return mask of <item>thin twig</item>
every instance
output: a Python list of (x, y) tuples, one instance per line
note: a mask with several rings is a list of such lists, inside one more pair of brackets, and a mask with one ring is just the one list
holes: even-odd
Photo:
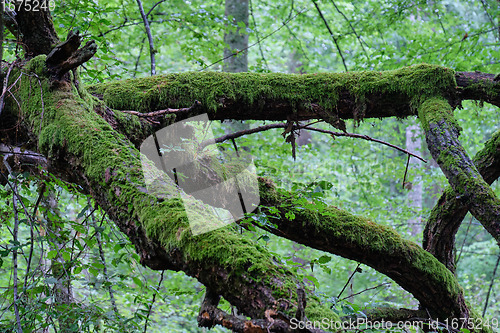
[(345, 284), (343, 288), (338, 295), (337, 298), (341, 298), (340, 297), (347, 287), (349, 283), (352, 279), (358, 270), (361, 265), (359, 262), (355, 270), (353, 271), (348, 280)]
[(147, 328), (149, 319), (152, 309), (153, 306), (155, 302), (156, 296), (157, 295), (159, 290), (160, 290), (161, 285), (164, 278), (164, 270), (162, 270), (159, 282), (158, 281), (158, 286), (153, 295), (153, 298), (149, 306), (148, 313), (146, 317), (145, 323), (144, 332), (145, 333), (147, 332)]
[(237, 55), (242, 52), (245, 52), (252, 47), (258, 44), (262, 41), (273, 35), (284, 27), (291, 21), (297, 17), (299, 15), (305, 12), (306, 11), (301, 11), (296, 14), (296, 15), (282, 23), (280, 27), (276, 29), (253, 44), (241, 50), (223, 58), (216, 61), (216, 62), (212, 63), (199, 71), (203, 71), (229, 58)]
[(355, 293), (351, 295), (338, 300), (338, 302), (342, 301), (348, 298), (361, 294), (370, 290), (376, 289), (386, 285), (390, 285), (392, 283), (390, 282), (386, 282), (370, 288), (365, 289), (359, 292)]
[[(484, 1), (486, 0), (482, 0), (480, 1), (485, 12), (485, 13), (489, 20), (492, 25), (493, 26), (495, 27), (496, 25), (492, 16), (489, 14), (486, 2)], [(499, 32), (498, 38), (500, 41), (500, 30)]]
[(409, 167), (410, 159), (411, 158), (409, 154), (408, 156), (407, 162), (406, 164), (405, 171), (402, 184), (402, 187), (405, 188), (407, 172)]
[(496, 273), (500, 262), (500, 254), (499, 254), (494, 268), (492, 276), (487, 294), (487, 295), (484, 306), (482, 316), (484, 318), (488, 307), (489, 299), (492, 288), (496, 277)]
[(469, 234), (470, 228), (472, 224), (473, 217), (471, 216), (469, 221), (465, 235), (464, 234), (464, 239), (461, 245), (460, 250), (455, 261), (455, 268), (458, 263), (460, 259), (464, 249), (467, 238)]
[[(13, 243), (14, 249), (12, 253), (13, 255), (13, 291), (15, 315), (17, 324), (18, 333), (22, 333), (23, 332), (20, 320), (19, 310), (18, 303), (19, 298), (18, 289), (18, 263), (17, 259), (18, 249), (17, 250), (18, 242), (18, 238), (19, 218), (17, 208), (17, 199), (15, 194), (13, 194), (13, 203), (14, 215), (15, 223), (14, 221), (13, 239)], [(13, 187), (17, 192), (17, 179), (16, 177)]]
[[(2, 112), (4, 107), (4, 97), (7, 90), (7, 87), (10, 74), (13, 67), (15, 63), (15, 61), (11, 63), (9, 67), (3, 82), (3, 89), (2, 94), (0, 97), (0, 116)], [(12, 86), (12, 85), (8, 88), (10, 89)], [(17, 83), (17, 80), (16, 81)]]
[(318, 132), (329, 134), (333, 136), (342, 136), (354, 138), (364, 139), (364, 140), (376, 142), (390, 147), (405, 153), (406, 154), (416, 158), (424, 162), (425, 163), (427, 163), (427, 161), (421, 157), (407, 150), (397, 146), (384, 141), (372, 138), (366, 135), (364, 135), (352, 133), (334, 132), (326, 130), (316, 128), (312, 128), (306, 127), (309, 125), (305, 125), (307, 126), (301, 128)]
[(144, 46), (145, 37), (143, 39), (140, 44), (141, 44), (140, 48), (135, 64), (134, 73), (133, 71), (133, 76), (135, 79), (137, 72), (140, 60)]
[(360, 36), (356, 31), (354, 27), (351, 23), (350, 21), (345, 14), (341, 11), (333, 0), (331, 0), (332, 3), (338, 13), (340, 13), (348, 24), (358, 40), (361, 47), (367, 58), (368, 56), (368, 54), (366, 50), (363, 45), (363, 42)]
[[(34, 227), (35, 227), (31, 221), (30, 223), (30, 250), (26, 269), (25, 280), (24, 285), (27, 286), (28, 285), (28, 281), (29, 273), (33, 256), (34, 246)], [(33, 217), (35, 216), (42, 198), (45, 192), (46, 186), (45, 182), (42, 182), (42, 183), (39, 189), (39, 195), (34, 207), (32, 215)], [(29, 220), (32, 221), (32, 219)]]
[[(338, 136), (356, 138), (374, 142), (379, 143), (385, 145), (402, 152), (408, 155), (416, 158), (426, 163), (428, 162), (421, 157), (407, 150), (397, 146), (381, 140), (375, 139), (366, 135), (357, 134), (353, 133), (335, 132), (318, 128), (308, 127), (312, 124), (305, 124), (307, 125), (300, 126), (294, 125), (292, 130), (297, 130), (302, 129), (314, 131), (331, 135), (332, 136)], [(214, 140), (203, 141), (200, 145), (200, 150), (211, 144), (224, 142), (228, 140), (237, 138), (246, 135), (269, 130), (277, 128), (286, 128), (288, 124), (284, 123), (279, 123), (275, 124), (270, 124), (261, 126), (232, 133), (219, 137)]]
[[(13, 246), (14, 248), (12, 252), (13, 258), (13, 302), (15, 315), (17, 326), (17, 332), (22, 333), (23, 331), (21, 325), (19, 312), (18, 301), (19, 297), (18, 292), (18, 264), (17, 260), (18, 248), (17, 250), (18, 242), (17, 238), (19, 225), (19, 219), (17, 205), (18, 194), (17, 187), (17, 176), (14, 180), (13, 185), (9, 184), (13, 192), (13, 199), (14, 221), (14, 228), (12, 233), (13, 237)], [(5, 155), (3, 162), (9, 173), (12, 174), (12, 170)]]
[[(114, 31), (119, 30), (125, 27), (128, 27), (143, 24), (143, 20), (129, 22), (126, 18), (123, 24), (113, 27), (106, 31), (99, 34), (98, 37), (102, 37)], [(155, 23), (159, 23), (159, 24), (167, 22), (180, 22), (180, 20), (176, 19), (163, 19), (159, 20), (149, 20), (149, 24)], [(92, 35), (90, 34), (82, 34), (82, 37), (92, 37)]]
[(302, 40), (298, 38), (294, 32), (287, 26), (287, 29), (290, 35), (298, 42), (298, 46), (302, 55), (306, 60), (310, 62), (310, 60), (307, 54), (302, 45)]
[(155, 75), (156, 71), (155, 66), (156, 66), (155, 55), (156, 51), (154, 47), (154, 43), (149, 23), (148, 19), (144, 11), (144, 9), (141, 0), (136, 0), (143, 20), (150, 47), (151, 69), (151, 76)]
[[(451, 42), (446, 45), (442, 47), (421, 53), (416, 55), (415, 57), (421, 58), (419, 57), (430, 54), (441, 51), (450, 47), (456, 44), (462, 43), (464, 38), (460, 37), (460, 40), (456, 40), (453, 42)], [(500, 26), (496, 26), (496, 27), (480, 31), (476, 33), (470, 34), (469, 33), (467, 39), (470, 39), (474, 37), (494, 31), (495, 31), (500, 28)], [(491, 46), (497, 46), (497, 44), (491, 44)]]
[(142, 113), (137, 111), (127, 110), (123, 110), (120, 112), (128, 113), (139, 117), (146, 118), (153, 118), (161, 115), (168, 114), (177, 114), (190, 112), (194, 109), (202, 105), (199, 101), (195, 101), (195, 102), (191, 107), (187, 108), (172, 109), (170, 108), (155, 111), (147, 113)]
[(102, 32), (97, 36), (99, 37), (103, 37), (107, 34), (112, 32), (116, 30), (119, 30), (124, 27), (141, 24), (143, 22), (141, 21), (129, 23), (128, 24), (128, 19), (126, 16), (122, 24), (118, 26), (116, 26), (104, 32)]
[(318, 4), (317, 4), (316, 0), (312, 0), (318, 12), (326, 27), (329, 32), (331, 37), (333, 40), (336, 47), (341, 58), (346, 72), (348, 71), (344, 57), (340, 48), (338, 42), (337, 38), (335, 37), (328, 23), (320, 9)]
[[(100, 259), (103, 266), (103, 275), (107, 285), (108, 292), (110, 296), (110, 301), (114, 312), (120, 325), (123, 326), (122, 318), (117, 307), (111, 282), (110, 281), (102, 243), (101, 234), (100, 230), (97, 225), (96, 218), (94, 213), (97, 209), (97, 204), (95, 208), (91, 213), (91, 219), (90, 219), (92, 227), (96, 230), (96, 240), (97, 240)], [(89, 197), (87, 200), (89, 207), (91, 206), (91, 201)], [(106, 215), (104, 213), (102, 216), (101, 225)]]
[(146, 15), (146, 17), (150, 17), (149, 16), (154, 9), (155, 8), (160, 4), (166, 1), (167, 0), (160, 0), (159, 2), (155, 3), (152, 7), (148, 12)]
[[(250, 0), (249, 1), (249, 3), (250, 15), (252, 19), (255, 30), (256, 36), (258, 41), (259, 49), (261, 56), (262, 60), (263, 60), (267, 70), (269, 70), (269, 67), (266, 59), (263, 52), (262, 47), (260, 35), (258, 30), (254, 14), (252, 1)], [(293, 5), (293, 0), (292, 3)]]

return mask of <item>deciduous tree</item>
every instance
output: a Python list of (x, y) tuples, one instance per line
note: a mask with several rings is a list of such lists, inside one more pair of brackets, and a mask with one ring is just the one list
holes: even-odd
[[(221, 325), (238, 332), (290, 332), (295, 321), (328, 319), (340, 325), (345, 318), (340, 318), (310, 290), (293, 272), (276, 260), (268, 250), (245, 237), (232, 225), (200, 235), (192, 234), (182, 200), (175, 198), (160, 198), (148, 192), (142, 171), (139, 148), (142, 142), (153, 133), (175, 122), (206, 113), (211, 120), (278, 120), (287, 122), (288, 134), (297, 128), (300, 120), (322, 119), (337, 127), (342, 135), (344, 119), (353, 119), (418, 117), (430, 151), (451, 185), (436, 205), (425, 231), (424, 248), (407, 240), (390, 228), (339, 208), (308, 200), (295, 193), (278, 188), (271, 179), (259, 178), (259, 189), (262, 211), (273, 216), (273, 223), (255, 226), (302, 244), (363, 263), (390, 277), (420, 302), (420, 310), (378, 310), (368, 314), (370, 320), (402, 320), (410, 318), (469, 319), (480, 318), (465, 302), (463, 291), (453, 273), (452, 247), (456, 231), (467, 210), (473, 214), (496, 241), (500, 241), (500, 201), (489, 185), (498, 178), (500, 171), (500, 132), (496, 133), (475, 157), (469, 157), (459, 142), (460, 128), (452, 113), (465, 100), (479, 100), (500, 107), (500, 85), (493, 74), (455, 71), (445, 67), (423, 64), (390, 71), (375, 71), (294, 75), (276, 74), (201, 72), (178, 73), (82, 86), (77, 70), (97, 52), (97, 46), (92, 40), (82, 46), (80, 33), (72, 31), (62, 43), (53, 28), (48, 10), (32, 11), (20, 5), (16, 18), (25, 58), (12, 64), (4, 88), (5, 107), (1, 112), (2, 154), (14, 170), (33, 170), (33, 161), (61, 179), (78, 185), (82, 192), (90, 195), (134, 244), (142, 264), (152, 269), (182, 271), (200, 281), (208, 289), (197, 320), (201, 326)], [(217, 307), (221, 295), (247, 317), (239, 317), (224, 312)], [(20, 148), (31, 155), (16, 154)], [(241, 225), (248, 228), (248, 220), (242, 220)], [(307, 328), (306, 332), (318, 332), (322, 330)], [(205, 223), (203, 215), (198, 223)]]

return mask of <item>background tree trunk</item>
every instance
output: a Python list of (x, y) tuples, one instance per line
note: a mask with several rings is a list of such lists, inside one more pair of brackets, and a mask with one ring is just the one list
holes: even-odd
[[(224, 62), (223, 71), (228, 72), (248, 72), (248, 54), (246, 50), (248, 46), (248, 32), (245, 30), (248, 28), (249, 18), (249, 4), (248, 0), (225, 0), (225, 16), (230, 20), (227, 26), (227, 30), (224, 36), (224, 41), (229, 45), (224, 51)], [(235, 26), (242, 23), (245, 27)], [(230, 56), (235, 53), (238, 55)]]

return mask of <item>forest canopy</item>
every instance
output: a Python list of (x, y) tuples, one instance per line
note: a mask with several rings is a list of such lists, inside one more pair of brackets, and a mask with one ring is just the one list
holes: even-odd
[(497, 180), (500, 175), (500, 7), (498, 1), (407, 1), (267, 0), (183, 1), (145, 0), (99, 1), (5, 0), (0, 22), (2, 93), (0, 99), (0, 331), (11, 332), (225, 332), (495, 332), (499, 330), (500, 192)]

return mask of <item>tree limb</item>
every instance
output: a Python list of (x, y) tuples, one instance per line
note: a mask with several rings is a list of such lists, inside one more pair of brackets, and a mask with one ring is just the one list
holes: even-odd
[[(39, 138), (39, 149), (57, 166), (53, 173), (58, 176), (70, 172), (86, 192), (90, 194), (134, 244), (143, 264), (155, 270), (181, 270), (197, 279), (216, 294), (221, 295), (245, 315), (255, 319), (289, 320), (295, 317), (302, 303), (301, 292), (305, 287), (301, 281), (274, 258), (266, 249), (240, 234), (232, 227), (221, 228), (195, 237), (190, 230), (194, 222), (199, 224), (210, 223), (213, 216), (205, 212), (193, 221), (188, 218), (184, 205), (194, 203), (194, 198), (184, 202), (177, 197), (162, 201), (147, 192), (142, 171), (139, 152), (123, 135), (119, 135), (98, 115), (87, 109), (87, 104), (73, 101), (71, 86), (62, 84), (47, 100), (45, 119), (55, 119), (54, 122), (44, 122), (40, 128), (37, 122), (39, 115), (37, 106), (23, 105), (23, 116), (32, 134)], [(327, 314), (333, 320), (338, 320), (338, 316), (326, 306), (324, 308), (313, 294), (307, 293), (306, 315), (315, 315), (309, 310), (321, 308), (322, 315)], [(15, 92), (28, 103), (39, 103), (40, 92), (19, 89)], [(20, 85), (29, 86), (29, 77), (23, 74)], [(86, 158), (90, 152), (93, 158)]]
[(375, 72), (324, 73), (299, 75), (293, 74), (221, 73), (210, 72), (170, 74), (148, 78), (134, 79), (91, 86), (90, 91), (103, 99), (109, 107), (120, 110), (134, 110), (143, 113), (170, 108), (188, 107), (197, 99), (202, 105), (196, 114), (208, 113), (210, 119), (215, 120), (233, 119), (240, 120), (276, 120), (280, 121), (318, 119), (319, 108), (330, 114), (336, 114), (341, 119), (363, 119), (367, 118), (404, 117), (415, 115), (415, 102), (411, 99), (434, 92), (448, 97), (452, 105), (459, 105), (462, 100), (468, 99), (483, 100), (500, 107), (500, 82), (493, 81), (494, 75), (486, 75), (476, 78), (476, 81), (465, 79), (463, 73), (456, 73), (443, 67), (428, 65), (418, 65), (391, 71)]
[(334, 35), (327, 21), (318, 5), (317, 0), (312, 0), (320, 17), (325, 25), (330, 35), (330, 36), (333, 40), (339, 54), (341, 58), (345, 71), (347, 72), (348, 70), (343, 54), (339, 46), (337, 38)]
[(46, 62), (49, 72), (59, 80), (65, 74), (69, 71), (76, 68), (91, 59), (97, 51), (97, 44), (92, 40), (87, 42), (83, 47), (79, 49), (81, 42), (81, 38), (78, 31), (69, 31), (66, 41), (59, 44), (47, 55)]
[[(420, 301), (422, 306), (430, 311), (431, 315), (440, 319), (453, 317), (460, 318), (468, 318), (469, 314), (462, 291), (455, 278), (449, 270), (430, 254), (412, 242), (405, 240), (392, 229), (346, 212), (334, 207), (308, 203), (307, 199), (302, 198), (296, 199), (291, 194), (277, 188), (268, 180), (260, 178), (260, 185), (261, 205), (276, 207), (279, 211), (279, 215), (271, 214), (273, 224), (257, 225), (272, 233), (311, 247), (363, 263), (390, 277), (402, 287), (411, 293)], [(295, 218), (290, 221), (285, 215), (294, 212)]]
[[(451, 187), (447, 187), (432, 210), (429, 218), (423, 233), (423, 248), (433, 254), (438, 260), (444, 264), (453, 272), (455, 271), (455, 262), (454, 253), (455, 235), (459, 228), (468, 211), (468, 207), (462, 204)], [(477, 153), (473, 160), (474, 164), (485, 181), (490, 185), (500, 177), (500, 129), (485, 143), (485, 147)]]
[[(426, 163), (428, 162), (421, 157), (395, 145), (388, 143), (384, 141), (372, 138), (366, 135), (357, 134), (353, 133), (339, 132), (335, 132), (318, 128), (309, 127), (309, 123), (301, 126), (293, 125), (292, 130), (298, 130), (303, 129), (328, 134), (334, 137), (339, 136), (363, 139), (364, 140), (376, 142), (390, 147), (405, 153), (418, 159)], [(246, 135), (266, 131), (270, 129), (279, 128), (287, 128), (288, 124), (284, 123), (280, 123), (276, 124), (271, 124), (260, 126), (250, 129), (239, 131), (234, 133), (230, 133), (220, 137), (200, 143), (200, 150), (207, 146), (213, 143), (220, 143), (228, 140), (237, 138)]]
[(430, 97), (419, 107), (419, 118), (425, 131), (428, 148), (434, 158), (447, 178), (459, 202), (468, 207), (473, 216), (478, 220), (500, 245), (500, 201), (488, 184), (484, 180), (460, 143), (458, 137), (460, 129), (453, 117), (451, 107), (445, 99), (440, 97)]

